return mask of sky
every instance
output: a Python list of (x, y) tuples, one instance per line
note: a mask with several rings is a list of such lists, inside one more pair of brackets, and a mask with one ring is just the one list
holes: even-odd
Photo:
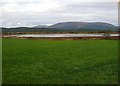
[(74, 21), (81, 22), (105, 22), (110, 23), (116, 25), (118, 25), (118, 0), (0, 0), (0, 26), (5, 27), (21, 27), (28, 26), (30, 27), (38, 25), (51, 25), (60, 22)]

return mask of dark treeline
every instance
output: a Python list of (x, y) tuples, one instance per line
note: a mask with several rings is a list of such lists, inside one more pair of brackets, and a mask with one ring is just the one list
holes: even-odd
[(19, 34), (23, 33), (21, 34), (26, 33), (44, 33), (42, 34), (47, 33), (118, 33), (119, 31), (119, 29), (118, 28), (110, 29), (101, 30), (99, 29), (92, 29), (86, 28), (72, 29), (64, 29), (50, 28), (35, 28), (23, 27), (19, 27), (17, 28), (2, 28), (2, 33), (19, 33)]

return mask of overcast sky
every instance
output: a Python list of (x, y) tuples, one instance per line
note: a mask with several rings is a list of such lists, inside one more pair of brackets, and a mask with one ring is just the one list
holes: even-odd
[(116, 25), (118, 25), (118, 0), (3, 0), (1, 1), (0, 2), (0, 22), (2, 26), (9, 27), (23, 26), (27, 26), (44, 25), (49, 25), (54, 24), (60, 22), (72, 21), (89, 22), (107, 22)]

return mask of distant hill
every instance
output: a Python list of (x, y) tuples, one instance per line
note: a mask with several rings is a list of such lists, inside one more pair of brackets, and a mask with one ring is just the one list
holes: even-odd
[(102, 22), (61, 22), (63, 23), (58, 23), (51, 26), (48, 28), (52, 28), (65, 29), (79, 29), (83, 28), (96, 29), (103, 30), (115, 28), (115, 26), (111, 24)]
[(32, 27), (33, 28), (48, 28), (48, 26), (46, 25), (40, 25)]
[(104, 31), (109, 30), (113, 31), (117, 31), (118, 29), (119, 28), (109, 23), (101, 22), (62, 22), (60, 23), (59, 23), (49, 26), (44, 25), (40, 25), (32, 27), (24, 27), (10, 28), (2, 28), (2, 31), (5, 32), (91, 32)]

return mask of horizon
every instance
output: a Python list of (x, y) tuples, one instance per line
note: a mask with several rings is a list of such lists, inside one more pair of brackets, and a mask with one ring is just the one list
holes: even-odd
[[(58, 22), (54, 24), (38, 24), (38, 25), (34, 25), (34, 26), (13, 26), (13, 27), (3, 27), (3, 26), (0, 26), (0, 27), (2, 27), (2, 28), (19, 28), (19, 27), (30, 27), (31, 29), (32, 27), (36, 27), (36, 26), (48, 26), (48, 27), (59, 23), (67, 23), (67, 22), (82, 22), (82, 21), (63, 21), (63, 22)], [(92, 22), (91, 20), (90, 22), (83, 22), (83, 23), (107, 23), (107, 24), (111, 24), (117, 27), (117, 25), (115, 25), (111, 23), (108, 23), (108, 22), (99, 22), (100, 21)], [(119, 25), (118, 26), (119, 26)]]
[(58, 0), (34, 0), (28, 1), (30, 0), (22, 1), (17, 0), (11, 1), (12, 0), (9, 0), (5, 1), (0, 1), (1, 2), (0, 7), (1, 12), (0, 23), (2, 27), (30, 27), (40, 25), (52, 25), (61, 22), (70, 21), (81, 22), (79, 21), (88, 22), (104, 22), (112, 24), (116, 26), (118, 26), (118, 0), (109, 0), (111, 2), (108, 2), (108, 0), (100, 0), (101, 1), (90, 0), (94, 2), (89, 2), (89, 0), (84, 0), (86, 1), (78, 0), (73, 0), (69, 1), (69, 0), (64, 1)]

